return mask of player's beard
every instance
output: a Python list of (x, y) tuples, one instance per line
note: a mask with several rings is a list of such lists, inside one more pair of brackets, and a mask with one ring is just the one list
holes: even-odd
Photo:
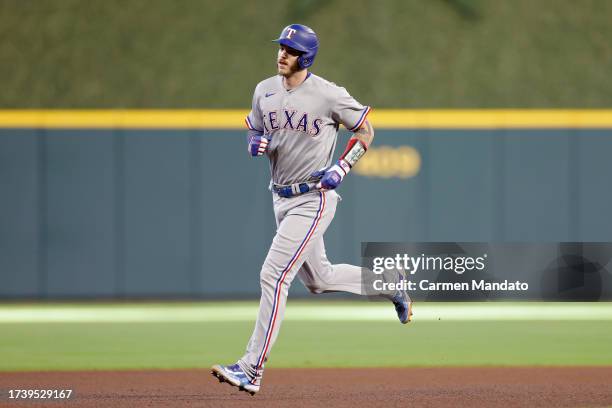
[(278, 68), (278, 74), (283, 76), (285, 77), (289, 77), (291, 76), (300, 70), (299, 65), (296, 58), (292, 63), (291, 63), (287, 61), (287, 65), (282, 66)]

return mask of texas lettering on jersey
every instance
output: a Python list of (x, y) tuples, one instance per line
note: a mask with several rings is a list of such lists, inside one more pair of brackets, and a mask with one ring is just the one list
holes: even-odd
[(265, 133), (269, 134), (273, 131), (282, 129), (285, 130), (293, 130), (302, 132), (312, 136), (318, 136), (321, 130), (322, 118), (309, 119), (309, 114), (306, 112), (299, 112), (296, 110), (283, 109), (268, 112), (264, 112), (263, 118), (263, 122)]
[(263, 80), (256, 87), (253, 95), (251, 111), (246, 118), (246, 124), (249, 130), (249, 137), (265, 133), (270, 141), (267, 152), (273, 183), (283, 185), (298, 183), (310, 180), (312, 172), (331, 165), (340, 124), (344, 125), (349, 131), (356, 131), (365, 121), (370, 109), (356, 101), (346, 90), (314, 74), (309, 73), (304, 81), (294, 89), (288, 90), (284, 87), (283, 76), (277, 75)]

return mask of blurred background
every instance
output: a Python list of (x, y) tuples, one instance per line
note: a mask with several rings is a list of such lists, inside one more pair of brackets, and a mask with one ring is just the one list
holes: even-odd
[[(159, 1), (0, 0), (0, 281), (1, 299), (150, 299), (256, 299), (259, 295), (258, 272), (275, 231), (266, 159), (251, 159), (245, 152), (243, 123), (256, 83), (275, 74), (276, 46), (271, 42), (287, 24), (298, 22), (311, 26), (319, 35), (321, 46), (312, 72), (347, 88), (360, 102), (372, 106), (376, 139), (368, 154), (338, 191), (344, 199), (325, 238), (331, 261), (360, 264), (361, 241), (559, 242), (612, 241), (612, 191), (608, 186), (612, 167), (612, 97), (611, 2), (602, 0), (554, 0), (501, 2), (478, 0), (383, 1), (307, 0), (257, 2), (177, 0)], [(595, 292), (579, 279), (571, 288), (576, 298), (594, 300), (611, 297), (608, 256), (594, 269), (575, 267), (577, 275), (595, 274)], [(534, 269), (533, 283), (543, 287), (558, 285), (559, 274)], [(530, 294), (529, 299), (566, 299), (562, 295), (545, 296), (544, 289)], [(307, 293), (297, 282), (291, 290), (297, 296)], [(342, 131), (338, 143), (343, 146), (349, 133)]]
[(2, 87), (0, 106), (7, 109), (24, 108), (247, 108), (256, 82), (274, 73), (276, 48), (271, 42), (288, 23), (301, 22), (317, 30), (321, 44), (314, 72), (348, 88), (358, 99), (377, 108), (606, 108), (611, 106), (612, 84), (608, 77), (612, 63), (610, 47), (612, 4), (604, 0), (538, 0), (495, 1), (477, 0), (385, 0), (381, 2), (338, 0), (307, 0), (252, 2), (240, 0), (213, 1), (201, 0), (140, 0), (118, 1), (41, 0), (33, 1), (1, 0), (0, 5), (0, 52)]

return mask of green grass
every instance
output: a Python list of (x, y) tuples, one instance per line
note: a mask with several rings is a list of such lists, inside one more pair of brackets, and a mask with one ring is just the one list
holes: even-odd
[[(535, 365), (612, 365), (612, 324), (608, 315), (602, 315), (601, 320), (582, 320), (575, 318), (564, 320), (495, 320), (490, 318), (465, 320), (446, 318), (445, 307), (452, 310), (453, 304), (434, 305), (420, 303), (415, 322), (405, 326), (394, 321), (382, 304), (354, 304), (364, 312), (364, 320), (314, 320), (298, 313), (301, 307), (309, 307), (313, 316), (346, 304), (295, 303), (288, 308), (288, 318), (283, 324), (281, 333), (269, 360), (268, 367), (426, 366)], [(232, 321), (218, 321), (214, 319), (180, 318), (186, 309), (213, 308), (220, 313), (230, 305), (255, 311), (255, 303), (167, 304), (165, 318), (158, 321), (137, 320), (120, 322), (99, 321), (94, 323), (24, 319), (23, 323), (8, 322), (6, 311), (58, 309), (64, 306), (0, 306), (0, 371), (26, 370), (120, 369), (145, 368), (203, 368), (215, 363), (232, 362), (242, 354), (254, 323), (248, 316)], [(118, 317), (133, 305), (84, 306), (72, 305), (76, 310), (88, 309), (111, 310)], [(587, 314), (589, 309), (612, 309), (611, 304), (581, 304)], [(474, 310), (500, 307), (494, 303), (467, 305)], [(374, 320), (365, 312), (380, 309), (382, 319)], [(550, 304), (526, 304), (535, 311)], [(161, 310), (165, 305), (141, 305), (136, 306)], [(172, 322), (172, 313), (179, 317), (176, 322)], [(512, 303), (501, 308), (512, 309)], [(419, 309), (423, 318), (419, 321)]]

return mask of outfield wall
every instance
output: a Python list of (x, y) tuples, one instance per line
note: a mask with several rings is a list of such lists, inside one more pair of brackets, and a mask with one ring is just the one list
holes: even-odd
[[(256, 297), (259, 291), (258, 272), (274, 232), (267, 161), (247, 156), (244, 133), (233, 121), (225, 131), (204, 116), (165, 116), (161, 113), (148, 120), (124, 112), (87, 116), (24, 112), (20, 115), (0, 113), (0, 189), (0, 297), (206, 297)], [(361, 241), (462, 241), (501, 242), (612, 241), (612, 190), (609, 185), (612, 167), (612, 115), (604, 111), (592, 117), (566, 114), (538, 117), (485, 112), (480, 115), (382, 111), (371, 118), (377, 129), (374, 145), (359, 168), (347, 178), (339, 190), (343, 200), (325, 239), (331, 261), (359, 263)], [(295, 284), (294, 293), (306, 293), (300, 284)], [(342, 132), (340, 145), (349, 135)]]

